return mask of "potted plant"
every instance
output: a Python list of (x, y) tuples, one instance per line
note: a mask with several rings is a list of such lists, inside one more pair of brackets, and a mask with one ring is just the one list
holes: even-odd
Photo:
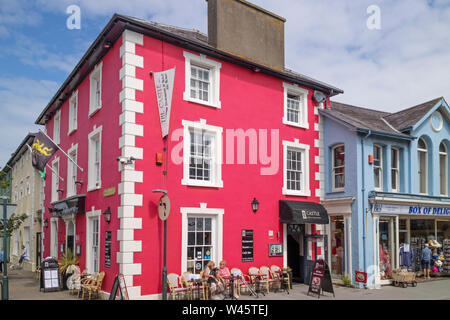
[(74, 272), (78, 266), (79, 260), (76, 254), (75, 256), (70, 249), (67, 249), (67, 251), (61, 255), (61, 259), (58, 261), (60, 274), (62, 275), (63, 289), (68, 289), (67, 286), (67, 280)]
[(352, 281), (349, 276), (345, 275), (342, 275), (341, 279), (346, 287), (353, 287), (352, 282)]

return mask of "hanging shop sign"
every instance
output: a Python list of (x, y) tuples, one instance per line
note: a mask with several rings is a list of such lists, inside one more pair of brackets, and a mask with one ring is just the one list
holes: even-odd
[(329, 219), (328, 214), (325, 208), (321, 204), (310, 202), (297, 201), (279, 200), (279, 218), (281, 223), (292, 224), (329, 224)]
[(254, 247), (253, 234), (253, 230), (242, 230), (242, 261), (245, 262), (252, 262), (254, 261), (253, 252)]
[(310, 280), (309, 287), (307, 295), (311, 293), (317, 295), (319, 299), (322, 292), (326, 292), (333, 293), (334, 297), (334, 291), (332, 283), (330, 271), (327, 265), (323, 259), (315, 260), (314, 266)]
[(77, 196), (70, 197), (66, 199), (53, 203), (53, 208), (49, 208), (49, 211), (53, 213), (54, 217), (62, 217), (67, 215), (76, 214), (80, 214), (85, 212), (85, 195), (75, 195)]
[(111, 266), (111, 231), (106, 231), (105, 236), (105, 266), (106, 268), (110, 268)]
[(162, 132), (162, 138), (166, 137), (169, 131), (170, 115), (174, 82), (175, 68), (161, 72), (154, 73), (154, 79), (156, 92), (157, 102), (159, 112), (161, 128)]
[(450, 216), (450, 207), (444, 207), (422, 206), (415, 206), (388, 204), (377, 204), (379, 203), (373, 205), (372, 212), (376, 214), (388, 214), (411, 215), (415, 215), (436, 216)]

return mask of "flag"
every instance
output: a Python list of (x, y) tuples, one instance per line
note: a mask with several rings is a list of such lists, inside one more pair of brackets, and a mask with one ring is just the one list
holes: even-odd
[(49, 160), (57, 150), (58, 148), (46, 135), (41, 132), (37, 132), (35, 136), (32, 146), (32, 164), (36, 169), (43, 172), (46, 165)]
[(170, 113), (171, 109), (172, 97), (174, 82), (175, 68), (161, 72), (154, 73), (154, 78), (157, 100), (158, 107), (159, 111), (161, 128), (162, 132), (162, 138), (166, 137), (169, 131)]

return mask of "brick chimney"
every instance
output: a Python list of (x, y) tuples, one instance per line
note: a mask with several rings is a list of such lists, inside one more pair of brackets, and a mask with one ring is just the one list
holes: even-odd
[(285, 55), (284, 40), (284, 27), (285, 19), (244, 0), (206, 0), (208, 3), (208, 38), (209, 44), (219, 49), (247, 59), (254, 62), (279, 70), (284, 70)]

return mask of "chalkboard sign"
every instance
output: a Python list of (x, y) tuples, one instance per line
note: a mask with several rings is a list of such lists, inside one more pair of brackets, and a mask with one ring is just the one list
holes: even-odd
[(109, 300), (115, 300), (117, 295), (117, 291), (119, 291), (121, 300), (129, 300), (129, 298), (125, 281), (123, 274), (118, 274), (115, 278), (111, 291), (109, 298)]
[(105, 240), (105, 266), (106, 268), (110, 268), (111, 266), (111, 231), (106, 231)]
[(330, 271), (327, 265), (324, 260), (320, 259), (315, 261), (314, 266), (310, 280), (309, 287), (307, 295), (311, 293), (316, 294), (320, 299), (321, 292), (326, 291), (324, 292), (329, 292), (334, 294)]
[(242, 261), (245, 262), (252, 262), (254, 261), (253, 254), (254, 247), (253, 234), (253, 230), (242, 230)]

